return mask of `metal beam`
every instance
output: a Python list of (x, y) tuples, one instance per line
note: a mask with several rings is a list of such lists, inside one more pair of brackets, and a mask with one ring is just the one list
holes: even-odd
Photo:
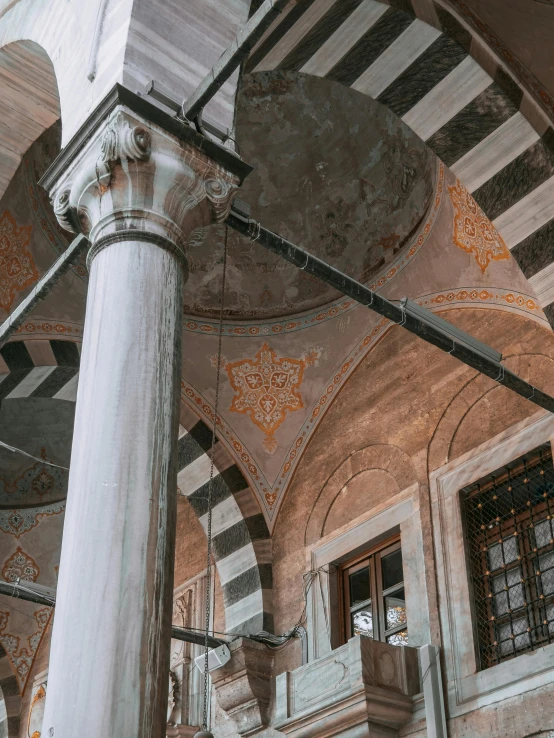
[(258, 222), (247, 217), (234, 207), (226, 222), (232, 228), (298, 267), (330, 285), (345, 295), (449, 354), (544, 409), (554, 413), (554, 399), (511, 372), (497, 361), (463, 342), (458, 342), (455, 335), (451, 335), (423, 317), (423, 309), (417, 314), (410, 310), (404, 305), (394, 303), (273, 232), (262, 227)]
[(10, 583), (4, 581), (0, 581), (0, 594), (43, 605), (53, 607), (55, 603), (55, 589), (46, 587), (25, 581), (22, 585), (20, 582)]
[(0, 348), (24, 321), (33, 309), (51, 290), (56, 283), (83, 254), (88, 246), (88, 240), (82, 235), (78, 235), (71, 243), (64, 253), (58, 258), (50, 268), (39, 280), (31, 292), (17, 307), (14, 311), (0, 327)]
[[(31, 602), (38, 604), (54, 607), (56, 599), (56, 593), (55, 589), (46, 587), (32, 583), (19, 581), (15, 583), (9, 583), (0, 581), (0, 594)], [(204, 647), (206, 642), (205, 633), (192, 631), (176, 626), (172, 626), (172, 638), (183, 641), (189, 642)], [(207, 643), (210, 648), (216, 648), (228, 642), (208, 635)]]
[(193, 121), (201, 113), (203, 109), (249, 54), (256, 43), (286, 6), (290, 0), (265, 0), (258, 10), (249, 20), (230, 45), (223, 53), (212, 69), (202, 81), (190, 98), (182, 104), (181, 117)]

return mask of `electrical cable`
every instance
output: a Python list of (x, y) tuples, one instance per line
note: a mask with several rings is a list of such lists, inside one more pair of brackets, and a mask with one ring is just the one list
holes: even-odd
[(217, 426), (221, 365), (225, 291), (226, 281), (228, 236), (228, 226), (225, 226), (223, 256), (222, 285), (221, 289), (218, 344), (216, 382), (210, 461), (210, 474), (208, 492), (207, 546), (207, 576), (206, 599), (205, 626), (204, 665), (203, 721), (202, 731), (208, 731), (208, 711), (209, 671), (208, 667), (209, 657), (209, 638), (211, 603), (212, 515), (213, 510), (212, 503), (214, 476), (214, 453), (217, 440)]
[[(312, 570), (303, 574), (304, 605), (298, 620), (292, 628), (282, 635), (275, 635), (263, 632), (251, 634), (210, 630), (211, 636), (223, 636), (231, 639), (230, 642), (239, 638), (245, 638), (259, 642), (275, 650), (279, 650), (287, 645), (294, 638), (299, 637), (298, 632), (306, 619), (307, 609), (307, 599), (313, 583), (321, 572), (329, 573), (329, 569), (324, 566), (316, 570)], [(204, 632), (204, 629), (189, 627), (187, 630), (194, 631)], [(309, 577), (308, 584), (305, 583)]]
[(10, 451), (15, 453), (19, 453), (27, 457), (39, 462), (53, 467), (58, 468), (69, 471), (69, 468), (46, 460), (35, 456), (21, 449), (12, 446), (0, 440), (0, 446)]

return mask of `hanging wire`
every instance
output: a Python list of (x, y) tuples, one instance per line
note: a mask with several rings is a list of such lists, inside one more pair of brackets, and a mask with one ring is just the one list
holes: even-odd
[(27, 457), (43, 464), (69, 471), (69, 468), (49, 461), (45, 459), (37, 457), (23, 450), (12, 446), (0, 440), (0, 447), (5, 449), (14, 453), (19, 453)]
[(220, 301), (219, 331), (218, 344), (216, 382), (210, 462), (210, 474), (208, 492), (207, 547), (207, 578), (205, 624), (204, 667), (203, 721), (202, 727), (203, 731), (208, 731), (209, 676), (208, 666), (209, 652), (208, 642), (210, 625), (211, 599), (211, 577), (212, 539), (212, 502), (214, 475), (214, 451), (217, 438), (216, 433), (218, 413), (223, 331), (224, 301), (226, 281), (228, 234), (228, 226), (225, 226), (224, 239), (222, 283)]

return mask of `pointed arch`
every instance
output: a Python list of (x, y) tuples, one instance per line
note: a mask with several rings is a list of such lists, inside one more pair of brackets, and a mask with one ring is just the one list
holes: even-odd
[[(214, 532), (213, 545), (214, 557), (223, 591), (227, 632), (252, 633), (273, 630), (272, 599), (272, 564), (271, 539), (266, 522), (253, 493), (240, 470), (222, 443), (218, 441), (215, 446), (214, 461), (216, 473), (214, 479)], [(13, 341), (0, 349), (0, 401), (28, 397), (40, 397), (72, 402), (76, 400), (79, 369), (79, 345), (71, 341), (44, 340), (40, 341)], [(188, 408), (182, 408), (178, 448), (178, 485), (180, 494), (187, 498), (202, 526), (206, 531), (207, 495), (210, 473), (210, 457), (212, 430)]]
[(536, 102), (537, 90), (531, 95), (473, 30), (448, 9), (443, 1), (425, 0), (416, 3), (411, 0), (310, 0), (290, 7), (254, 49), (245, 69), (252, 74), (265, 71), (297, 72), (325, 78), (348, 87), (383, 104), (403, 120), (456, 175), (500, 233), (532, 286), (549, 318), (554, 321), (554, 303), (552, 299), (552, 257), (548, 248), (554, 237), (554, 124)]
[[(213, 554), (223, 592), (227, 632), (256, 633), (263, 630), (273, 632), (272, 588), (273, 583), (271, 538), (267, 524), (253, 493), (239, 468), (219, 439), (214, 446), (213, 513)], [(179, 443), (178, 483), (179, 493), (187, 498), (205, 531), (207, 530), (208, 492), (210, 481), (212, 430), (185, 405), (182, 409)]]

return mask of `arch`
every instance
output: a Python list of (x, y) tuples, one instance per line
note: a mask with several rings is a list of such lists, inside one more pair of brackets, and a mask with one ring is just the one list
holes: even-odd
[(6, 703), (4, 697), (1, 685), (0, 683), (0, 738), (8, 738), (9, 734), (8, 719)]
[(458, 18), (441, 3), (426, 2), (433, 25), (416, 16), (410, 0), (385, 4), (379, 0), (348, 0), (332, 3), (299, 3), (279, 21), (253, 51), (246, 68), (251, 73), (267, 71), (297, 72), (327, 78), (371, 97), (399, 116), (459, 178), (507, 243), (526, 277), (537, 290), (543, 309), (551, 298), (536, 274), (551, 262), (547, 247), (554, 237), (554, 129), (513, 77)]
[(19, 734), (20, 715), (21, 705), (21, 697), (16, 677), (13, 673), (10, 662), (3, 647), (0, 644), (0, 738), (17, 738)]
[(45, 50), (34, 41), (19, 41), (0, 48), (0, 118), (2, 122), (0, 129), (0, 197), (2, 196), (19, 166), (23, 155), (36, 139), (60, 117), (59, 95), (53, 66)]
[[(443, 412), (429, 444), (428, 459), (429, 473), (458, 457), (515, 423), (529, 416), (528, 404), (524, 398), (516, 397), (506, 388), (495, 384), (491, 386), (490, 379), (479, 374), (469, 379), (451, 400)], [(545, 377), (551, 376), (554, 359), (546, 354), (529, 354), (525, 353), (506, 357), (505, 362), (507, 366), (528, 381), (544, 383)], [(480, 417), (486, 417), (493, 423), (493, 427), (481, 428), (475, 418), (476, 413)], [(544, 388), (547, 392), (552, 391), (553, 382)], [(473, 432), (468, 432), (474, 422)], [(510, 416), (504, 415), (509, 410)], [(504, 402), (508, 396), (510, 401)], [(488, 406), (484, 409), (485, 402)]]
[[(246, 633), (273, 632), (272, 585), (273, 585), (271, 539), (268, 527), (254, 495), (242, 473), (220, 440), (214, 446), (213, 513), (213, 554), (223, 592), (227, 632)], [(207, 531), (207, 497), (210, 481), (212, 430), (186, 406), (182, 406), (179, 438), (178, 486), (180, 494), (187, 498), (205, 531)]]
[(308, 519), (305, 532), (305, 545), (311, 545), (324, 534), (325, 526), (329, 513), (335, 501), (348, 484), (365, 472), (378, 470), (390, 477), (395, 488), (394, 493), (400, 492), (413, 484), (417, 481), (416, 471), (411, 458), (401, 449), (395, 445), (385, 444), (375, 444), (363, 448), (349, 455), (329, 477), (323, 486), (318, 496)]
[[(271, 540), (267, 525), (256, 500), (247, 482), (222, 443), (218, 441), (215, 448), (214, 461), (216, 472), (214, 479), (214, 527), (213, 550), (223, 592), (226, 617), (226, 628), (229, 632), (254, 633), (264, 630), (273, 631)], [(72, 341), (52, 340), (30, 341), (11, 341), (0, 349), (0, 400), (30, 397), (45, 397), (72, 402), (76, 400), (79, 369), (79, 346)], [(204, 529), (206, 531), (207, 493), (210, 471), (211, 429), (191, 411), (183, 408), (179, 435), (178, 484), (180, 493), (187, 498)]]
[(75, 402), (76, 398), (80, 357), (78, 345), (72, 340), (29, 340), (8, 342), (0, 350), (0, 400), (30, 397), (51, 398)]

